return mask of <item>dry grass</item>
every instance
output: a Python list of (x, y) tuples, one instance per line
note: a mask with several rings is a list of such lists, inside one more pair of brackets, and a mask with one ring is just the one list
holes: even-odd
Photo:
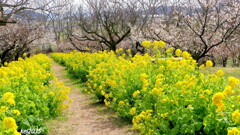
[(203, 73), (208, 74), (212, 74), (216, 73), (217, 70), (223, 70), (224, 71), (224, 75), (225, 77), (229, 77), (232, 76), (240, 79), (240, 67), (213, 67), (213, 68), (202, 70)]

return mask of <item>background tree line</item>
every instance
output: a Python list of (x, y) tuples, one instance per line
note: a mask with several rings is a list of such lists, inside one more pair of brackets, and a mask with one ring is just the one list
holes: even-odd
[[(3, 10), (12, 8), (10, 15), (1, 15), (3, 19), (1, 19), (0, 24), (8, 24), (15, 22), (8, 16), (12, 16), (20, 11), (33, 10), (45, 15), (42, 17), (36, 17), (42, 21), (33, 21), (26, 18), (13, 25), (23, 25), (34, 34), (21, 34), (27, 42), (29, 49), (25, 49), (20, 52), (24, 52), (31, 49), (32, 41), (42, 37), (47, 33), (51, 33), (56, 42), (56, 47), (61, 51), (67, 51), (75, 49), (79, 51), (100, 50), (111, 50), (115, 51), (118, 48), (132, 49), (133, 54), (139, 52), (144, 53), (144, 49), (141, 45), (142, 40), (162, 40), (166, 42), (168, 46), (188, 51), (199, 63), (207, 59), (211, 59), (225, 67), (230, 57), (234, 66), (239, 66), (240, 62), (240, 47), (239, 43), (240, 17), (240, 1), (238, 0), (149, 0), (86, 0), (72, 1), (60, 0), (56, 1), (52, 0), (41, 2), (33, 3), (23, 0), (20, 4), (14, 4), (17, 6), (7, 6), (8, 2), (1, 1), (0, 7), (6, 7), (1, 9), (1, 14), (4, 14)], [(4, 38), (0, 38), (1, 46), (6, 46), (5, 38), (7, 34), (1, 32)], [(8, 40), (15, 44), (23, 45), (23, 40), (13, 42), (15, 40)], [(20, 51), (15, 50), (17, 52), (11, 51), (8, 55), (8, 57), (15, 55), (14, 57), (19, 56), (15, 53)], [(11, 26), (1, 25), (0, 27), (5, 29)], [(4, 56), (2, 52), (0, 52), (0, 56)], [(5, 61), (1, 58), (3, 64)]]

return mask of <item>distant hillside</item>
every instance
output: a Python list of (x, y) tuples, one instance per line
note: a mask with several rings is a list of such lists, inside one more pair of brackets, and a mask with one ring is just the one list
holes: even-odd
[(21, 11), (14, 15), (14, 17), (21, 21), (25, 21), (27, 19), (29, 21), (34, 21), (47, 20), (47, 18), (48, 18), (46, 14), (40, 13), (36, 11), (30, 10), (25, 10)]

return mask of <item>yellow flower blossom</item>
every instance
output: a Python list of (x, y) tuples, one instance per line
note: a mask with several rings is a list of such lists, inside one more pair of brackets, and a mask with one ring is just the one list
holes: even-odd
[(3, 113), (7, 111), (8, 109), (9, 108), (5, 106), (1, 106), (0, 111), (0, 112), (4, 112)]
[(143, 41), (142, 44), (144, 47), (149, 48), (151, 45), (151, 41)]
[(231, 86), (226, 86), (223, 92), (224, 94), (225, 95), (234, 94), (234, 91), (233, 91)]
[(119, 106), (124, 106), (125, 104), (125, 102), (123, 101), (119, 101)]
[(56, 94), (53, 92), (49, 92), (49, 95), (54, 96)]
[(134, 106), (132, 109), (131, 107), (130, 113), (131, 115), (135, 115), (136, 113), (136, 108)]
[(163, 48), (167, 45), (166, 44), (164, 41), (154, 41), (153, 43), (154, 47), (159, 48), (157, 47)]
[(159, 45), (158, 46), (162, 48), (164, 48), (166, 45), (167, 44), (163, 41), (159, 41)]
[(17, 115), (17, 116), (21, 114), (20, 111), (15, 109), (16, 110), (12, 110), (13, 113)]
[(224, 94), (221, 92), (219, 92), (215, 94), (212, 99), (215, 105), (218, 106), (222, 105), (222, 99), (224, 98)]
[(146, 73), (142, 73), (140, 76), (140, 78), (142, 81), (146, 79), (148, 76)]
[(182, 56), (183, 58), (188, 59), (191, 57), (190, 53), (186, 52), (188, 51), (183, 51)]
[(104, 102), (107, 107), (109, 107), (110, 103), (110, 102), (106, 100), (108, 99), (104, 99)]
[[(239, 135), (240, 131), (236, 128), (235, 127), (233, 128), (228, 130), (228, 135), (235, 135)], [(237, 133), (238, 133), (239, 134), (237, 134)]]
[(238, 110), (234, 111), (234, 113), (232, 115), (232, 120), (237, 123), (240, 122), (240, 114), (239, 110)]
[(133, 93), (133, 97), (136, 98), (140, 93), (140, 91), (138, 90)]
[(212, 67), (213, 65), (212, 61), (211, 60), (207, 60), (206, 63), (206, 67)]
[(3, 124), (4, 126), (9, 129), (17, 129), (17, 127), (18, 127), (14, 118), (10, 117), (6, 117), (5, 119), (4, 117)]
[(151, 92), (152, 94), (156, 94), (156, 95), (160, 94), (163, 90), (162, 88), (153, 88)]
[(2, 99), (4, 99), (6, 101), (10, 99), (14, 99), (14, 97), (13, 93), (9, 92), (7, 92), (3, 95)]
[(11, 105), (15, 105), (16, 104), (14, 99), (10, 99), (5, 102), (9, 103)]
[(182, 52), (182, 50), (178, 49), (175, 51), (175, 55), (179, 57), (181, 56)]
[(23, 57), (26, 57), (27, 55), (27, 53), (23, 53)]
[(165, 114), (161, 114), (161, 117), (165, 118), (168, 117), (169, 113), (163, 113)]
[(102, 95), (104, 96), (106, 94), (102, 89), (101, 94)]
[(223, 74), (225, 73), (221, 70), (218, 70), (216, 73), (216, 75), (221, 76), (225, 75)]
[(107, 100), (109, 98), (109, 94), (105, 94), (104, 98), (105, 97)]
[(168, 102), (167, 101), (167, 99), (165, 97), (163, 100), (162, 98), (162, 103)]
[(16, 131), (14, 131), (13, 135), (22, 135), (22, 134)]
[(203, 64), (201, 65), (200, 65), (199, 69), (204, 69), (205, 67), (205, 65)]
[(238, 79), (234, 77), (229, 77), (228, 80), (228, 85), (232, 87), (233, 89), (235, 87), (240, 83)]
[(168, 48), (166, 51), (166, 53), (172, 53), (174, 50), (174, 48), (170, 47), (172, 48)]

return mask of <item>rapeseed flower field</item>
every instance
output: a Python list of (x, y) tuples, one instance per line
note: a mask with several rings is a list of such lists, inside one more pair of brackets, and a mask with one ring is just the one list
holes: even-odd
[(209, 60), (204, 64), (200, 66), (195, 61), (188, 52), (179, 49), (167, 48), (163, 41), (145, 41), (141, 44), (146, 48), (147, 53), (143, 54), (137, 54), (132, 56), (131, 51), (120, 49), (115, 52), (100, 51), (93, 53), (72, 52), (68, 53), (53, 53), (51, 56), (55, 61), (66, 66), (69, 73), (85, 82), (86, 87), (85, 92), (95, 95), (98, 100), (114, 110), (122, 118), (133, 123), (133, 129), (138, 130), (140, 134), (148, 135), (169, 134), (173, 135), (178, 134), (226, 134), (233, 135), (240, 134), (240, 115), (239, 111), (240, 107), (240, 83), (239, 79), (233, 77), (225, 78), (223, 70), (219, 70), (214, 74), (203, 74), (200, 70), (207, 70), (213, 67), (213, 63)]
[(68, 98), (69, 88), (64, 86), (63, 83), (59, 82), (50, 71), (51, 67), (50, 60), (47, 56), (42, 54), (38, 54), (30, 58), (26, 58), (25, 60), (20, 57), (18, 61), (14, 61), (10, 63), (5, 63), (6, 66), (0, 67), (0, 125), (0, 135), (20, 135), (21, 131), (33, 129), (39, 129), (38, 134), (47, 134), (48, 129), (44, 123), (44, 120), (55, 117), (61, 113), (68, 105), (62, 103)]

